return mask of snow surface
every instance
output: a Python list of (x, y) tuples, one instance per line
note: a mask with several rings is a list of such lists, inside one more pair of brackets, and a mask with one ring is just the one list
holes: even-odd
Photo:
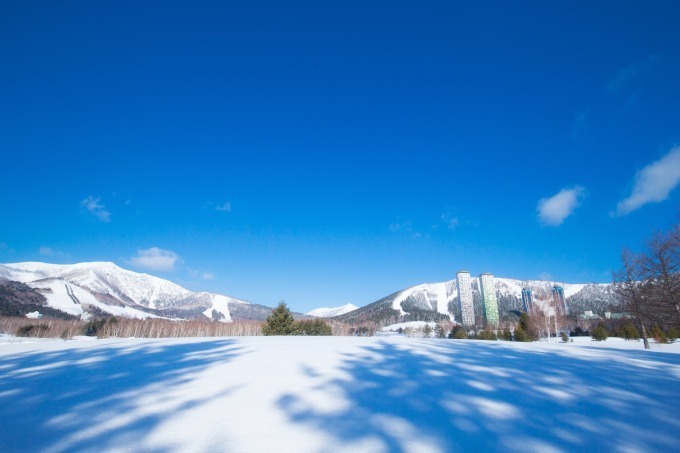
[(231, 298), (224, 296), (216, 294), (210, 294), (212, 304), (211, 308), (207, 309), (203, 313), (206, 317), (211, 318), (212, 316), (212, 311), (214, 310), (220, 313), (225, 317), (219, 321), (226, 322), (231, 322), (232, 320), (228, 306), (229, 301), (230, 302)]
[(0, 341), (0, 437), (3, 452), (158, 452), (282, 452), (392, 452), (518, 451), (527, 452), (608, 451), (677, 451), (677, 409), (680, 397), (680, 344), (656, 345), (648, 352), (637, 342), (538, 344), (402, 338), (398, 337), (247, 337), (212, 339), (116, 339), (89, 341)]
[(347, 313), (360, 308), (350, 303), (343, 305), (338, 307), (330, 308), (323, 307), (312, 310), (307, 313), (308, 316), (321, 317), (329, 317), (338, 316)]
[(392, 332), (396, 331), (401, 328), (401, 329), (405, 329), (409, 328), (414, 329), (423, 329), (428, 324), (432, 329), (438, 324), (434, 322), (416, 321), (409, 321), (407, 322), (398, 323), (382, 327), (380, 330), (384, 332)]
[[(402, 307), (402, 303), (408, 298), (413, 296), (417, 293), (421, 293), (425, 296), (426, 300), (433, 300), (436, 302), (437, 312), (443, 314), (451, 316), (448, 310), (448, 305), (449, 301), (454, 300), (457, 296), (457, 289), (455, 289), (454, 281), (446, 281), (448, 282), (431, 283), (427, 283), (408, 288), (399, 293), (392, 303), (392, 308), (400, 312), (400, 315), (408, 314)], [(451, 294), (447, 294), (447, 289), (453, 285)]]

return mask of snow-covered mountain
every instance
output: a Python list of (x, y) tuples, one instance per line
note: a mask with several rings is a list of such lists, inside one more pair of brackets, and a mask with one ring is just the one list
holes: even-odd
[(48, 306), (76, 316), (87, 317), (91, 313), (103, 312), (118, 316), (143, 318), (159, 316), (184, 319), (205, 317), (225, 322), (233, 321), (232, 309), (243, 312), (246, 305), (255, 305), (242, 300), (219, 294), (204, 292), (193, 292), (169, 281), (149, 275), (126, 270), (108, 262), (97, 262), (62, 265), (33, 262), (0, 265), (0, 278), (24, 283), (44, 296)]
[[(456, 279), (444, 282), (420, 284), (397, 292), (375, 302), (341, 315), (336, 315), (335, 320), (353, 323), (374, 322), (381, 326), (410, 321), (428, 321), (461, 320)], [(540, 306), (550, 300), (553, 286), (558, 285), (563, 288), (567, 306), (570, 311), (577, 314), (587, 310), (603, 312), (618, 304), (612, 293), (610, 284), (567, 284), (559, 282), (530, 280), (521, 280), (505, 278), (495, 278), (496, 291), (501, 318), (510, 316), (511, 311), (516, 313), (523, 311), (522, 298), (522, 289), (528, 286), (532, 291), (534, 302)], [(476, 315), (481, 315), (481, 295), (479, 291), (479, 278), (473, 277), (471, 281)]]
[(338, 307), (330, 308), (319, 308), (312, 310), (307, 313), (308, 316), (319, 317), (332, 317), (341, 315), (360, 308), (350, 303), (343, 305)]
[[(36, 305), (36, 298), (45, 298), (43, 305), (76, 316), (86, 318), (93, 314), (108, 314), (135, 318), (160, 317), (184, 319), (205, 318), (227, 322), (235, 320), (264, 320), (272, 308), (219, 294), (206, 292), (192, 292), (172, 282), (146, 274), (129, 271), (107, 262), (82, 263), (67, 265), (27, 262), (0, 265), (0, 281), (15, 281), (28, 286), (12, 290)], [(374, 322), (381, 326), (410, 321), (430, 321), (461, 320), (456, 279), (443, 282), (421, 284), (397, 292), (375, 302), (359, 308), (351, 304), (333, 308), (320, 308), (309, 312), (308, 316), (323, 317), (350, 323)], [(550, 299), (552, 287), (557, 284), (563, 287), (568, 309), (573, 313), (581, 313), (586, 310), (602, 313), (617, 305), (609, 284), (575, 284), (495, 278), (501, 320), (523, 310), (521, 298), (522, 288), (531, 287), (535, 303), (539, 306)], [(475, 314), (482, 315), (478, 278), (471, 278)], [(28, 296), (26, 290), (34, 291)], [(295, 314), (297, 318), (305, 315)]]

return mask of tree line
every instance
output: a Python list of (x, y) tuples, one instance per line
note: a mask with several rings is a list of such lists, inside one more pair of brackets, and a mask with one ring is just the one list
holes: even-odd
[(38, 320), (19, 317), (0, 317), (0, 332), (21, 337), (70, 339), (79, 335), (96, 336), (100, 338), (118, 337), (125, 338), (165, 338), (198, 337), (245, 336), (256, 336), (261, 334), (262, 323), (258, 321), (238, 321), (229, 323), (213, 322), (206, 320), (170, 320), (157, 318), (143, 319), (136, 319), (112, 317), (97, 318), (87, 321), (44, 318)]

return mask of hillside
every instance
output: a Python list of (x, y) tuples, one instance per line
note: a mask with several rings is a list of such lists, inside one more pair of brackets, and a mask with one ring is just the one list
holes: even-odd
[[(137, 318), (160, 317), (185, 319), (206, 318), (224, 322), (241, 319), (262, 319), (270, 309), (228, 296), (205, 292), (193, 292), (166, 280), (145, 274), (125, 270), (112, 263), (93, 262), (64, 265), (31, 262), (0, 265), (0, 276), (6, 280), (21, 283), (44, 298), (43, 305), (74, 316), (86, 318), (91, 315), (105, 313), (111, 315)], [(234, 307), (235, 316), (231, 315)]]
[[(450, 280), (445, 282), (421, 284), (399, 291), (351, 312), (333, 317), (336, 321), (356, 324), (371, 322), (381, 326), (410, 321), (459, 321), (461, 318), (456, 280)], [(522, 298), (522, 288), (527, 287), (532, 290), (535, 302), (539, 305), (547, 303), (551, 296), (551, 289), (555, 284), (563, 287), (567, 306), (571, 316), (576, 316), (589, 309), (603, 316), (605, 311), (616, 311), (618, 302), (609, 284), (567, 284), (556, 282), (496, 278), (496, 292), (501, 320), (515, 321), (523, 310)], [(472, 278), (473, 301), (477, 323), (482, 326), (482, 304), (478, 278)]]
[[(242, 320), (264, 320), (273, 308), (220, 294), (205, 292), (193, 292), (164, 279), (123, 269), (112, 263), (99, 262), (64, 265), (31, 262), (0, 265), (0, 278), (4, 283), (0, 290), (0, 308), (4, 307), (4, 313), (18, 315), (37, 310), (46, 315), (49, 308), (51, 315), (82, 317), (104, 314), (137, 318), (160, 317), (176, 319), (209, 319), (222, 322)], [(331, 318), (338, 322), (357, 324), (369, 322), (382, 326), (409, 321), (456, 321), (461, 319), (456, 281), (450, 280), (445, 282), (420, 284), (391, 294), (379, 300), (359, 308), (350, 304), (341, 307), (316, 309), (307, 314), (293, 313), (296, 318), (311, 316)], [(552, 286), (558, 284), (563, 287), (570, 315), (574, 316), (587, 310), (603, 315), (605, 311), (616, 311), (617, 301), (609, 284), (565, 284), (553, 282), (495, 278), (501, 320), (515, 321), (523, 309), (521, 294), (523, 286), (531, 288), (536, 302), (539, 306), (549, 300)], [(482, 309), (478, 278), (472, 278), (473, 300), (478, 323), (482, 324)]]

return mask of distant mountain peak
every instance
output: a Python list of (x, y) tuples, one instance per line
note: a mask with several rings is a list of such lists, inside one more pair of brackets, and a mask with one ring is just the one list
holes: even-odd
[(329, 308), (324, 307), (312, 310), (307, 313), (308, 316), (319, 317), (329, 317), (338, 316), (355, 310), (360, 308), (350, 303), (337, 307)]

